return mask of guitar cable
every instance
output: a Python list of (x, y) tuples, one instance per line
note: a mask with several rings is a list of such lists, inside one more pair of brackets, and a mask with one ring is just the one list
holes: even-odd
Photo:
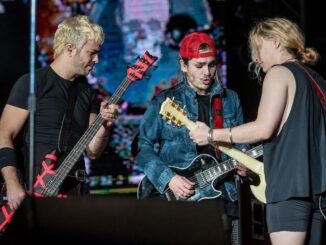
[(320, 212), (325, 220), (326, 220), (326, 217), (321, 206), (322, 199), (322, 195), (320, 195), (319, 198), (319, 208)]

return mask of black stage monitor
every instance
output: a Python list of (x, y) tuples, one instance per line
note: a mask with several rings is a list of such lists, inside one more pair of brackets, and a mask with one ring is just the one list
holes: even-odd
[(32, 198), (26, 199), (23, 205), (17, 212), (2, 239), (16, 244), (31, 244), (28, 242), (61, 243), (71, 241), (75, 244), (194, 244), (230, 244), (230, 237), (227, 224), (227, 220), (224, 210), (224, 202), (217, 200), (213, 200), (198, 202), (169, 202), (165, 200), (155, 199), (139, 201), (134, 198), (105, 196), (91, 196), (89, 197), (70, 197), (66, 199), (48, 198)]

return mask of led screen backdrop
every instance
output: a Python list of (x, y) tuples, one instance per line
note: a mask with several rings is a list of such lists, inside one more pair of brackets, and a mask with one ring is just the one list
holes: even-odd
[(52, 56), (52, 50), (53, 34), (58, 23), (70, 16), (78, 14), (85, 14), (103, 27), (105, 34), (105, 40), (100, 55), (100, 61), (96, 66), (94, 72), (88, 76), (88, 81), (98, 93), (100, 98), (112, 94), (125, 77), (128, 64), (134, 64), (138, 56), (142, 56), (146, 50), (159, 58), (156, 64), (160, 67), (155, 71), (150, 70), (151, 76), (150, 80), (143, 79), (132, 84), (121, 99), (121, 113), (109, 139), (108, 145), (101, 158), (88, 164), (89, 182), (93, 193), (106, 193), (135, 191), (135, 188), (143, 176), (142, 169), (136, 164), (135, 159), (131, 152), (131, 142), (144, 112), (153, 95), (176, 84), (180, 78), (178, 63), (178, 51), (180, 41), (187, 32), (196, 31), (204, 31), (212, 35), (217, 44), (220, 63), (219, 71), (222, 82), (226, 87), (226, 62), (225, 41), (222, 20), (213, 20), (209, 2), (204, 0), (126, 0), (68, 1), (50, 0), (48, 1), (38, 1), (37, 18), (38, 64), (43, 67), (51, 62)]

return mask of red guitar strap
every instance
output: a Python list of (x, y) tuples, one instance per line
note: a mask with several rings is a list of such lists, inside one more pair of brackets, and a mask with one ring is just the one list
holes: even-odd
[(304, 70), (309, 79), (312, 83), (317, 94), (320, 99), (322, 105), (324, 109), (325, 111), (326, 109), (326, 97), (321, 88), (313, 78), (307, 70), (307, 69), (303, 68), (305, 67), (299, 63), (295, 63), (299, 66)]
[[(222, 98), (219, 96), (215, 96), (213, 99), (213, 116), (214, 128), (222, 128), (223, 126), (223, 111)], [(217, 148), (216, 151), (217, 156), (220, 156), (221, 153), (220, 152)]]
[[(0, 216), (2, 221), (2, 223), (0, 225), (0, 231), (2, 232), (7, 226), (11, 221), (13, 214), (14, 216), (14, 211), (10, 208), (9, 204), (5, 204), (7, 205), (3, 205), (1, 208)], [(3, 216), (2, 218), (1, 216)]]

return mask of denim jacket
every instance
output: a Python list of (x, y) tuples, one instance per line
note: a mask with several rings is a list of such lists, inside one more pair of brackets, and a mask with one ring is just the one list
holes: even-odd
[[(198, 105), (195, 91), (190, 87), (186, 81), (184, 81), (171, 88), (163, 91), (154, 97), (151, 103), (145, 113), (140, 124), (138, 139), (138, 147), (139, 151), (136, 158), (137, 162), (144, 170), (145, 174), (150, 181), (159, 192), (163, 193), (168, 183), (176, 174), (169, 166), (181, 167), (186, 167), (197, 155), (196, 145), (189, 137), (189, 131), (185, 126), (178, 127), (165, 121), (159, 113), (162, 102), (168, 97), (171, 99), (181, 107), (185, 109), (188, 118), (195, 123), (198, 119)], [(223, 128), (235, 126), (243, 123), (243, 115), (238, 96), (234, 91), (222, 88), (214, 82), (211, 88), (211, 106), (212, 104), (212, 96), (223, 93), (222, 101), (223, 109)], [(236, 199), (236, 193), (234, 184), (227, 183), (226, 187), (230, 201)], [(222, 153), (217, 161), (225, 161), (228, 157)], [(212, 113), (210, 113), (210, 127), (213, 123)], [(248, 147), (245, 145), (236, 145), (240, 149)], [(146, 192), (143, 188), (141, 191)]]

